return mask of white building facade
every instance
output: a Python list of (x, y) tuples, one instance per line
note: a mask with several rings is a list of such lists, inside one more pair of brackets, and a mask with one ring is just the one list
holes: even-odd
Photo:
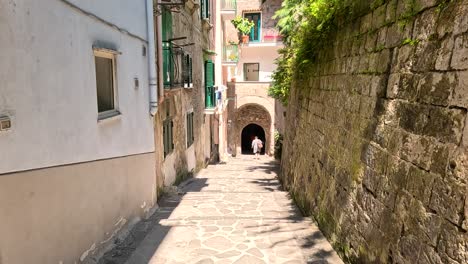
[(0, 93), (0, 160), (0, 263), (78, 263), (92, 256), (95, 250), (106, 245), (119, 230), (135, 219), (143, 217), (156, 203), (155, 151), (153, 121), (150, 111), (150, 100), (149, 75), (149, 61), (151, 21), (147, 21), (147, 1), (109, 0), (94, 1), (62, 0), (18, 0), (14, 1), (0, 0)]

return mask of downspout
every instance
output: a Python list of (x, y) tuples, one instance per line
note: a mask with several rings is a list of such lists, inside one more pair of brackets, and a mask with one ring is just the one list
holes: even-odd
[(164, 100), (164, 96), (163, 69), (163, 60), (162, 35), (162, 16), (158, 15), (156, 19), (156, 24), (157, 40), (157, 54), (158, 58), (157, 62), (158, 70), (158, 76), (159, 76), (158, 80), (159, 92), (160, 100)]
[(150, 115), (153, 116), (157, 113), (158, 105), (157, 80), (156, 82), (157, 75), (156, 72), (156, 55), (155, 42), (154, 25), (153, 0), (146, 0), (147, 22), (148, 51), (149, 72), (149, 76), (150, 108)]

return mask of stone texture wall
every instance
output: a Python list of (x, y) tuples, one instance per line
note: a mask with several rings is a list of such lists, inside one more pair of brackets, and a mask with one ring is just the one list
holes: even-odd
[[(348, 261), (356, 263), (468, 263), (468, 117), (468, 0), (460, 0), (444, 5), (434, 0), (394, 0), (385, 2), (381, 6), (341, 28), (331, 40), (332, 44), (320, 51), (318, 62), (308, 70), (305, 79), (295, 80), (287, 110), (285, 143), (282, 164), (282, 180), (302, 209), (314, 216), (323, 231)], [(399, 19), (410, 14), (410, 19)]]
[[(195, 43), (194, 45), (183, 47), (184, 51), (192, 55), (192, 62), (193, 88), (189, 89), (178, 87), (172, 87), (172, 89), (165, 89), (164, 93), (160, 98), (159, 108), (155, 120), (156, 169), (159, 187), (171, 185), (177, 180), (187, 176), (189, 172), (194, 171), (195, 172), (204, 167), (211, 157), (211, 142), (212, 116), (204, 116), (204, 110), (205, 106), (204, 99), (204, 64), (203, 49), (208, 49), (210, 40), (210, 31), (203, 27), (199, 17), (198, 12), (192, 12), (186, 5), (179, 13), (172, 13), (173, 25), (173, 37), (187, 37), (187, 39), (175, 41), (175, 43), (181, 45), (189, 43)], [(174, 150), (166, 157), (164, 157), (163, 133), (163, 123), (168, 115), (173, 121), (173, 130)], [(187, 112), (194, 112), (194, 142), (192, 146), (187, 147), (187, 141), (186, 116)]]

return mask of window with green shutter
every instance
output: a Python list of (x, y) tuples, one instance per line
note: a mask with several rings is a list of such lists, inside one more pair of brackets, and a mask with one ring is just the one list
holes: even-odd
[(210, 60), (206, 60), (208, 61), (205, 61), (205, 104), (206, 108), (213, 108), (216, 106), (215, 89), (214, 90), (215, 77), (214, 72), (215, 74), (215, 67), (214, 63)]
[(172, 50), (173, 52), (172, 45), (169, 41), (173, 36), (172, 27), (172, 13), (165, 8), (163, 8), (162, 15), (162, 33), (163, 63), (163, 76), (162, 76), (165, 88), (169, 88), (172, 86), (174, 78), (174, 67), (172, 57), (173, 57)]
[(192, 64), (192, 59), (190, 55), (188, 54), (184, 54), (183, 59), (183, 84), (184, 88), (192, 88), (193, 86)]
[(201, 18), (202, 19), (206, 19), (210, 17), (210, 0), (201, 0), (200, 4)]
[(191, 146), (193, 144), (194, 140), (194, 132), (193, 125), (194, 113), (192, 112), (188, 112), (186, 116), (187, 130), (187, 148)]

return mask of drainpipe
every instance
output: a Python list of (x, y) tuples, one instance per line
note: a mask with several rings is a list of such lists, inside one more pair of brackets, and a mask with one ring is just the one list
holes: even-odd
[[(158, 40), (156, 44), (157, 50), (157, 54), (158, 58), (157, 62), (158, 72), (158, 83), (160, 100), (164, 99), (164, 93), (163, 72), (163, 59), (162, 38), (162, 17), (163, 16), (159, 15), (156, 18), (156, 24), (157, 40)], [(158, 0), (159, 3), (160, 0)]]
[(150, 115), (153, 116), (156, 114), (158, 107), (157, 83), (156, 78), (157, 78), (156, 71), (156, 60), (155, 55), (156, 51), (155, 46), (154, 21), (153, 6), (153, 0), (146, 0), (147, 22), (148, 47), (149, 72), (149, 76), (150, 108)]

